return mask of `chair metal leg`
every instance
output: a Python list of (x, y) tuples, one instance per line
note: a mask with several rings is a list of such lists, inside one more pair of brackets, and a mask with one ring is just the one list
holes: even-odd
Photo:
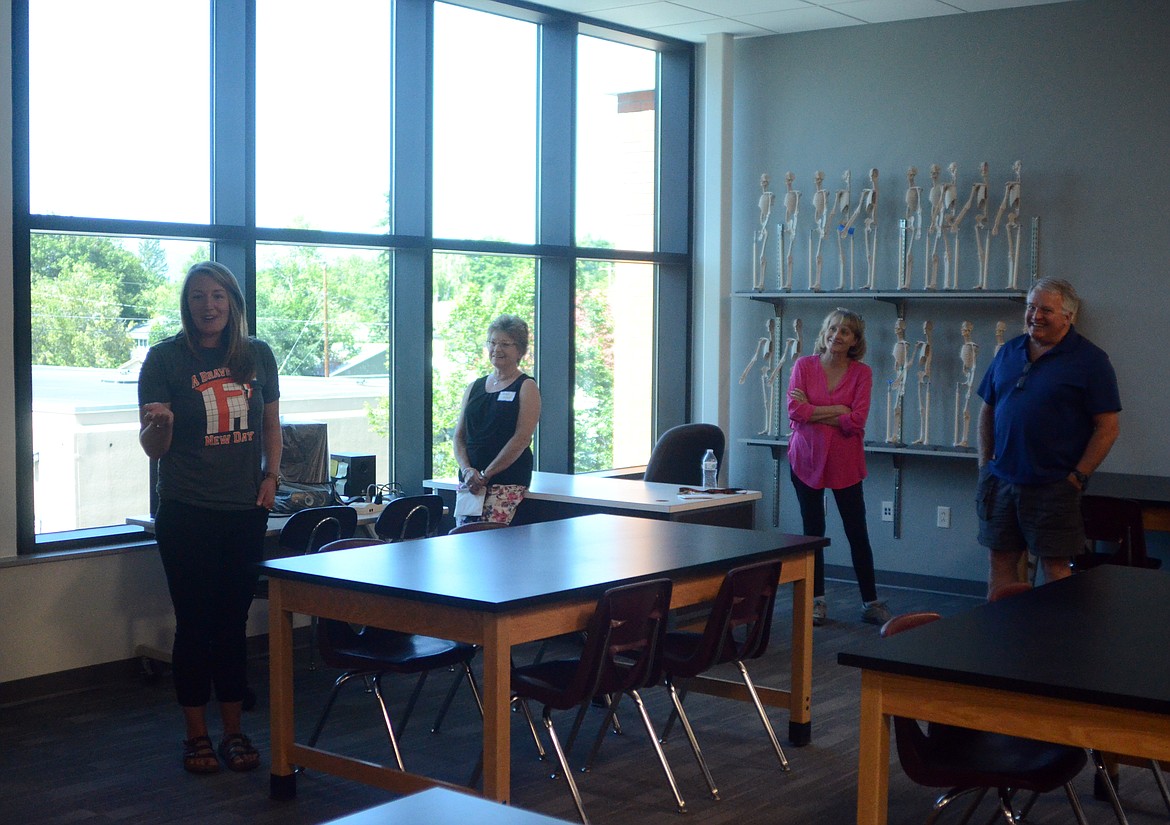
[(1081, 825), (1087, 825), (1083, 808), (1075, 791), (1071, 783), (1065, 783), (1064, 788), (1077, 821)]
[[(948, 806), (962, 796), (969, 793), (978, 792), (968, 806), (959, 825), (965, 825), (969, 820), (989, 789), (985, 787), (981, 788), (971, 787), (955, 787), (942, 794), (937, 798), (925, 825), (933, 825)], [(998, 819), (1000, 815), (998, 811), (994, 819)]]
[[(582, 772), (588, 772), (591, 768), (594, 760), (601, 746), (611, 722), (616, 716), (617, 707), (621, 700), (623, 694), (618, 693), (613, 697), (607, 697), (608, 706), (606, 715), (599, 729), (584, 766), (581, 768)], [(615, 729), (615, 733), (620, 733), (620, 730)], [(575, 736), (576, 729), (572, 732)]]
[(694, 755), (701, 771), (708, 785), (712, 798), (716, 800), (720, 799), (718, 790), (711, 775), (682, 704), (681, 699), (672, 681), (668, 681), (667, 686), (674, 708), (672, 719), (676, 714), (679, 719), (690, 744)]
[[(665, 742), (669, 736), (674, 722), (678, 716), (677, 710), (672, 709), (660, 737), (660, 741)], [(680, 703), (685, 700), (687, 693), (686, 689), (680, 689), (678, 693)]]
[(398, 743), (392, 724), (387, 705), (381, 689), (381, 675), (379, 674), (374, 676), (373, 683), (374, 693), (380, 706), (383, 717), (384, 724), (388, 735), (399, 771), (405, 771)]
[(676, 801), (679, 813), (686, 813), (686, 805), (680, 793), (672, 771), (668, 763), (652, 723), (646, 710), (642, 699), (637, 690), (631, 690), (630, 693), (640, 713), (645, 729), (666, 776)]
[(1097, 779), (1100, 786), (1104, 789), (1118, 821), (1119, 825), (1128, 825), (1128, 821), (1117, 794), (1115, 786), (1109, 774), (1101, 753), (1094, 749), (1087, 749), (1094, 765)]
[(578, 789), (551, 720), (551, 709), (546, 706), (542, 715), (542, 719), (548, 733), (562, 771), (573, 797), (574, 802), (583, 825), (589, 825), (589, 821), (585, 813)]
[(437, 713), (431, 731), (433, 733), (438, 733), (442, 723), (453, 701), (456, 692), (464, 677), (462, 673), (457, 673), (451, 684)]
[(783, 771), (790, 771), (788, 761), (779, 743), (754, 685), (746, 667), (742, 661), (735, 662), (740, 670), (742, 678), (755, 706), (763, 725), (781, 765)]
[(1170, 811), (1170, 791), (1168, 789), (1166, 780), (1158, 760), (1150, 760), (1150, 766), (1157, 786), (1169, 813)]
[(540, 740), (535, 724), (526, 700), (518, 697), (513, 697), (513, 702), (518, 702), (529, 727), (538, 755), (538, 759), (542, 761), (546, 759), (547, 755)]
[(330, 714), (340, 690), (343, 685), (352, 678), (358, 675), (356, 672), (347, 672), (339, 676), (335, 681), (322, 712), (310, 737), (307, 742), (307, 747), (315, 747), (327, 719)]
[(403, 735), (407, 726), (430, 671), (424, 671), (419, 674), (419, 677), (412, 691), (402, 714), (402, 718), (400, 724), (399, 733)]
[(442, 722), (451, 704), (460, 684), (466, 679), (470, 688), (482, 719), (483, 715), (483, 708), (482, 701), (474, 675), (468, 663), (462, 663), (462, 672), (457, 674), (450, 687), (441, 706), (431, 731), (433, 733), (438, 733)]

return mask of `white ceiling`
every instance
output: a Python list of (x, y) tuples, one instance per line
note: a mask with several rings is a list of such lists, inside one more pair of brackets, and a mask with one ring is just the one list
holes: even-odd
[(708, 34), (727, 33), (743, 38), (930, 17), (1061, 2), (1067, 0), (536, 0), (541, 4), (605, 21), (694, 42), (703, 42)]

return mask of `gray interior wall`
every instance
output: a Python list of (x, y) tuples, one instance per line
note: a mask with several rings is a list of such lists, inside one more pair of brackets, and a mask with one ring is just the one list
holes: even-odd
[[(842, 170), (851, 169), (855, 206), (870, 166), (880, 169), (877, 288), (894, 289), (899, 219), (903, 217), (907, 167), (915, 165), (926, 197), (929, 164), (958, 163), (959, 204), (965, 202), (983, 160), (991, 165), (991, 218), (996, 214), (1013, 161), (1022, 160), (1022, 237), (1026, 244), (1031, 217), (1041, 217), (1040, 273), (1071, 279), (1085, 299), (1077, 328), (1109, 351), (1118, 374), (1124, 408), (1121, 436), (1103, 470), (1143, 474), (1170, 475), (1170, 450), (1161, 400), (1168, 382), (1165, 348), (1167, 214), (1155, 197), (1170, 177), (1170, 155), (1164, 149), (1170, 118), (1165, 78), (1170, 76), (1170, 2), (1072, 2), (1068, 3), (737, 41), (735, 81), (733, 268), (736, 291), (751, 288), (751, 236), (758, 222), (759, 174), (769, 173), (777, 200), (771, 223), (783, 219), (784, 173), (793, 170), (802, 199), (796, 254), (795, 286), (807, 286), (807, 240), (815, 170), (825, 170), (825, 189), (838, 189)], [(867, 504), (879, 571), (977, 581), (985, 577), (985, 552), (976, 544), (972, 500), (976, 462), (950, 458), (905, 458), (903, 536), (897, 540), (878, 514), (881, 501), (893, 498), (893, 460), (870, 454)], [(921, 340), (923, 320), (934, 321), (931, 442), (951, 444), (962, 320), (974, 322), (981, 377), (993, 353), (995, 321), (1005, 320), (1011, 335), (1022, 329), (1022, 304), (1006, 302), (909, 302), (907, 339)], [(806, 355), (825, 313), (838, 303), (861, 311), (867, 318), (875, 389), (867, 438), (884, 436), (887, 381), (892, 373), (894, 306), (851, 295), (838, 301), (789, 301), (784, 318), (802, 317)], [(738, 443), (761, 428), (759, 373), (732, 391), (733, 483), (771, 490), (775, 467), (766, 450)], [(732, 374), (739, 377), (772, 310), (766, 304), (739, 298), (733, 302)], [(960, 286), (971, 286), (977, 277), (972, 217), (960, 228)], [(787, 477), (780, 484), (780, 527), (794, 533), (801, 528)], [(1002, 234), (991, 242), (991, 286), (1006, 286), (1006, 248)], [(829, 564), (850, 564), (846, 545), (831, 505)], [(905, 432), (914, 435), (919, 426), (913, 374), (906, 395)], [(825, 246), (825, 285), (837, 285), (836, 241), (831, 235)], [(935, 527), (935, 507), (952, 506), (952, 528)], [(859, 227), (855, 250), (857, 274), (864, 275), (865, 256)], [(913, 286), (921, 290), (924, 249), (920, 244)], [(1020, 265), (1026, 274), (1029, 248), (1024, 246)]]

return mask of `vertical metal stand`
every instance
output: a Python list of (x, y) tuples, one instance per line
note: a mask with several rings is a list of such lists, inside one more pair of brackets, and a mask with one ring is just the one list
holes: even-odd
[(1040, 217), (1033, 217), (1031, 221), (1031, 242), (1030, 265), (1031, 283), (1034, 283), (1040, 276)]
[(899, 228), (898, 261), (896, 277), (896, 284), (898, 289), (909, 289), (909, 282), (906, 271), (907, 235), (907, 219), (899, 219)]
[(780, 291), (791, 291), (791, 282), (788, 287), (784, 286), (786, 271), (786, 241), (783, 223), (776, 223), (777, 241), (777, 260), (778, 264), (777, 271), (777, 289)]

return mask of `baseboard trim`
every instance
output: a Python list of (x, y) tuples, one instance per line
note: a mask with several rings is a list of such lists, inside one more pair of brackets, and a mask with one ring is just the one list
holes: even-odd
[[(0, 683), (0, 709), (58, 696), (74, 694), (136, 679), (157, 678), (169, 669), (169, 655), (159, 650), (159, 659), (151, 658), (144, 661), (145, 657), (139, 656)], [(250, 659), (266, 658), (268, 654), (268, 634), (261, 634), (248, 638), (248, 654)], [(312, 630), (307, 626), (294, 628), (294, 648), (308, 647)]]
[[(969, 596), (982, 599), (986, 599), (987, 587), (986, 581), (976, 581), (892, 571), (877, 571), (877, 584), (882, 587), (925, 591), (951, 595)], [(825, 574), (827, 578), (851, 582), (856, 582), (856, 577), (851, 566), (825, 564)]]

